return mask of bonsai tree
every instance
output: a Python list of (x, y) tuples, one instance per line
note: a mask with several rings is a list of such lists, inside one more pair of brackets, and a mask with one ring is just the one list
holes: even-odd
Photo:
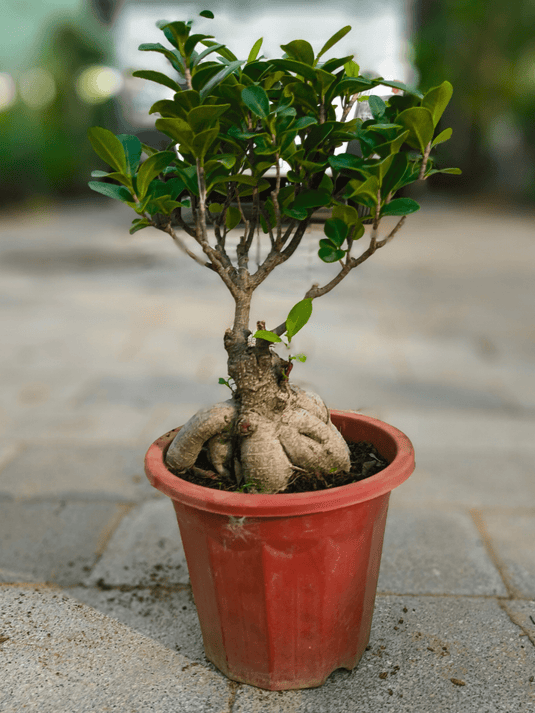
[[(170, 46), (143, 43), (138, 49), (163, 53), (173, 69), (172, 77), (156, 71), (136, 71), (134, 75), (173, 89), (175, 97), (155, 102), (149, 113), (159, 115), (154, 126), (170, 140), (165, 151), (152, 148), (131, 135), (118, 135), (97, 126), (89, 130), (89, 138), (97, 154), (112, 168), (111, 172), (96, 171), (91, 175), (106, 180), (89, 182), (92, 189), (127, 203), (137, 214), (129, 233), (151, 226), (167, 233), (182, 251), (200, 266), (217, 273), (235, 301), (234, 321), (224, 334), (229, 379), (219, 379), (233, 390), (228, 400), (198, 412), (181, 429), (168, 450), (167, 462), (178, 474), (194, 467), (203, 446), (218, 479), (248, 484), (249, 492), (283, 492), (295, 468), (321, 474), (350, 470), (349, 447), (330, 420), (329, 411), (320, 397), (289, 382), (293, 356), (284, 359), (274, 351), (274, 344), (290, 340), (308, 322), (314, 301), (330, 292), (356, 268), (391, 241), (418, 204), (410, 198), (395, 196), (401, 188), (438, 172), (431, 157), (432, 148), (452, 136), (449, 128), (434, 136), (437, 124), (453, 92), (447, 80), (424, 94), (397, 81), (362, 75), (352, 56), (326, 59), (325, 54), (352, 29), (347, 25), (328, 40), (318, 53), (302, 38), (281, 46), (283, 58), (268, 59), (260, 55), (262, 38), (254, 44), (247, 59), (240, 59), (210, 35), (193, 33), (192, 22), (158, 22)], [(277, 267), (289, 260), (300, 246), (313, 213), (321, 207), (330, 211), (318, 249), (318, 259), (337, 266), (337, 272), (325, 285), (313, 284), (280, 324), (269, 330), (260, 319), (253, 334), (250, 327), (251, 295)], [(263, 233), (269, 252), (257, 269), (251, 269), (249, 257), (255, 234)], [(377, 96), (362, 96), (381, 84), (399, 91), (386, 101)], [(371, 119), (351, 118), (359, 101), (368, 100)], [(383, 216), (400, 216), (394, 228), (382, 236), (380, 231)], [(360, 155), (334, 152), (351, 141), (360, 144)], [(368, 247), (357, 257), (352, 254), (354, 243), (366, 236)], [(238, 245), (230, 248), (229, 232), (240, 226)], [(441, 169), (446, 173), (459, 173), (458, 169)], [(199, 14), (213, 19), (209, 10)]]

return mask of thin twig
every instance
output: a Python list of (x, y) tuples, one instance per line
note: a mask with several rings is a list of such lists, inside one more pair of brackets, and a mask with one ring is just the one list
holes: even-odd
[(170, 222), (164, 227), (161, 227), (160, 230), (169, 234), (172, 238), (174, 242), (178, 247), (182, 251), (188, 255), (193, 259), (199, 264), (214, 270), (214, 267), (211, 263), (203, 261), (203, 259), (191, 251), (181, 239), (175, 232), (172, 228)]
[(357, 93), (353, 95), (343, 111), (343, 113), (341, 119), (342, 122), (345, 122), (346, 119), (358, 98), (359, 94)]
[(392, 240), (395, 235), (405, 222), (406, 216), (403, 216), (388, 236), (381, 241), (377, 242), (371, 235), (370, 244), (366, 251), (357, 258), (352, 258), (348, 260), (338, 274), (328, 283), (322, 287), (315, 283), (305, 294), (305, 298), (315, 299), (328, 293), (345, 278), (350, 271), (365, 261), (374, 254), (376, 250), (382, 247)]
[(430, 141), (426, 147), (423, 157), (423, 159), (418, 178), (420, 180), (425, 180), (424, 176), (427, 165), (427, 164), (431, 149), (431, 143)]

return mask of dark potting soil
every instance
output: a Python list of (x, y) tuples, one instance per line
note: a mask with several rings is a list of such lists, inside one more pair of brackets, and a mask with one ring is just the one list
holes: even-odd
[[(295, 469), (290, 479), (289, 484), (283, 493), (294, 493), (324, 490), (357, 482), (368, 478), (386, 468), (389, 463), (370, 442), (361, 441), (354, 443), (348, 443), (350, 452), (351, 468), (349, 473), (331, 473), (315, 472), (311, 473)], [(177, 476), (192, 483), (205, 487), (232, 492), (241, 492), (250, 493), (255, 491), (250, 489), (246, 484), (238, 485), (234, 478), (223, 478), (212, 470), (204, 447), (194, 467), (180, 474), (169, 468)]]

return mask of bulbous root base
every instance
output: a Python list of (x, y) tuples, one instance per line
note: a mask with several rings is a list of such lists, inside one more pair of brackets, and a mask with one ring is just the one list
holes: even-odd
[(257, 491), (265, 493), (283, 492), (295, 467), (308, 471), (331, 472), (348, 472), (350, 468), (350, 459), (348, 446), (339, 432), (331, 422), (328, 410), (321, 398), (315, 394), (290, 384), (289, 396), (283, 411), (276, 414), (261, 413), (252, 409), (241, 411), (233, 399), (213, 405), (198, 412), (184, 425), (170, 445), (166, 458), (166, 463), (180, 473), (194, 465), (202, 448), (206, 443), (213, 468), (223, 477), (229, 477), (232, 467), (242, 482), (252, 484)]

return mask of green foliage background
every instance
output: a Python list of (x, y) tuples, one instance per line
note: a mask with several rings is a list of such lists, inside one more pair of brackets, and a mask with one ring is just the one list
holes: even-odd
[(507, 135), (519, 134), (521, 142), (514, 157), (503, 156), (502, 161), (522, 162), (527, 175), (522, 184), (510, 188), (519, 197), (535, 200), (535, 4), (532, 0), (444, 0), (416, 0), (414, 7), (414, 63), (419, 73), (422, 90), (434, 86), (445, 76), (455, 87), (453, 98), (442, 119), (444, 126), (453, 126), (453, 139), (437, 149), (437, 161), (442, 164), (459, 166), (464, 174), (454, 182), (440, 176), (431, 178), (428, 185), (445, 190), (467, 193), (493, 187), (507, 193), (507, 186), (499, 185), (498, 175), (499, 171), (493, 149), (493, 130), (498, 120), (502, 122), (501, 131)]

